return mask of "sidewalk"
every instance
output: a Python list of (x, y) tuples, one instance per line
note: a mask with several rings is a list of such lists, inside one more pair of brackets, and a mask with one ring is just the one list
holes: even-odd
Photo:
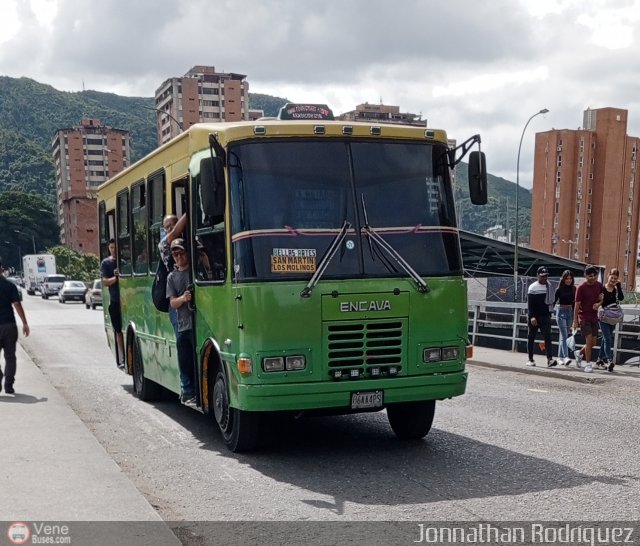
[(612, 373), (605, 370), (599, 370), (594, 367), (593, 373), (587, 373), (576, 367), (575, 358), (571, 363), (571, 367), (566, 367), (559, 364), (552, 368), (547, 368), (545, 355), (535, 355), (534, 359), (536, 363), (535, 367), (526, 366), (527, 354), (485, 347), (473, 346), (473, 357), (467, 361), (467, 364), (523, 373), (553, 377), (568, 380), (593, 383), (599, 381), (606, 381), (624, 378), (633, 378), (640, 379), (640, 368), (624, 365), (617, 365)]
[[(0, 394), (0, 458), (2, 469), (0, 473), (0, 521), (11, 522), (66, 521), (157, 522), (151, 526), (152, 535), (135, 544), (179, 544), (176, 538), (157, 513), (99, 443), (18, 343), (16, 395)], [(0, 527), (0, 544), (4, 543), (6, 528)], [(99, 545), (112, 542), (98, 540)]]

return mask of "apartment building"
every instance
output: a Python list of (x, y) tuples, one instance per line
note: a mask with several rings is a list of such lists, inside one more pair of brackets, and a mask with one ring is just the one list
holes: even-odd
[(56, 191), (61, 244), (82, 252), (99, 254), (96, 193), (97, 187), (111, 177), (130, 165), (130, 137), (127, 131), (108, 127), (95, 118), (83, 118), (77, 126), (57, 130), (52, 141), (52, 150), (56, 173)]
[(357, 105), (355, 110), (346, 112), (336, 117), (337, 120), (348, 121), (378, 121), (382, 123), (389, 123), (410, 125), (427, 126), (427, 120), (423, 120), (421, 115), (401, 112), (399, 106), (379, 104), (370, 104), (366, 102), (365, 103)]
[(157, 112), (157, 129), (159, 146), (196, 123), (203, 122), (240, 121), (249, 119), (249, 85), (245, 75), (234, 73), (217, 73), (214, 66), (194, 66), (184, 76), (170, 78), (164, 81), (155, 92), (155, 108)]
[(553, 130), (536, 134), (533, 185), (531, 232), (531, 248), (610, 268), (616, 267), (620, 270), (622, 285), (628, 289), (634, 288), (638, 242), (640, 186), (636, 181), (637, 156), (640, 138), (627, 135), (628, 110), (614, 108), (602, 108), (585, 110), (582, 128)]

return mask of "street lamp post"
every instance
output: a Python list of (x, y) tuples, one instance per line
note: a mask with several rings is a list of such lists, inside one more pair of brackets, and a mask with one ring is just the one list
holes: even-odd
[(21, 246), (11, 241), (5, 240), (4, 242), (7, 244), (13, 245), (17, 247), (19, 256), (18, 268), (17, 271), (22, 271), (22, 257)]
[[(35, 236), (33, 235), (31, 236), (32, 240), (33, 248), (33, 253), (35, 254), (38, 252), (36, 251)], [(19, 230), (14, 230), (14, 232), (19, 234), (23, 234), (23, 232)]]
[(577, 244), (577, 242), (578, 241), (561, 239), (561, 240), (563, 243), (567, 243), (569, 246), (569, 258), (572, 259), (573, 259), (572, 249), (574, 244)]
[(516, 178), (515, 212), (514, 235), (514, 301), (517, 301), (518, 285), (518, 235), (519, 213), (519, 168), (521, 149), (523, 140), (527, 127), (533, 118), (539, 115), (549, 113), (548, 109), (544, 108), (531, 116), (526, 122), (522, 132), (519, 144), (517, 157)]
[(184, 129), (181, 122), (174, 117), (173, 115), (168, 112), (164, 110), (152, 107), (143, 106), (143, 108), (148, 110), (152, 110), (165, 115), (175, 122), (182, 133)]

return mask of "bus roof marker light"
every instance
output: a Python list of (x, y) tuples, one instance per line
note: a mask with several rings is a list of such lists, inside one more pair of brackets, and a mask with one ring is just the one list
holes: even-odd
[(326, 133), (326, 129), (325, 126), (321, 125), (317, 125), (315, 126), (314, 127), (314, 134), (318, 135), (322, 135)]
[(374, 136), (380, 136), (381, 134), (381, 127), (379, 126), (372, 126), (370, 129), (370, 134)]
[(343, 126), (342, 129), (342, 134), (345, 135), (349, 136), (353, 134), (353, 126), (347, 125), (349, 126)]
[(434, 139), (435, 137), (435, 132), (436, 131), (427, 129), (424, 134), (425, 134), (425, 138), (430, 139)]
[(255, 135), (265, 135), (266, 133), (266, 127), (261, 125), (256, 125), (253, 130)]

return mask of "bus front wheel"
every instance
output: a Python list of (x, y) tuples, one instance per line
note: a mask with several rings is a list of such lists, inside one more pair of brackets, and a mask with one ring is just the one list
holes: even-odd
[(395, 434), (399, 439), (406, 440), (420, 439), (426, 436), (430, 430), (433, 422), (435, 412), (436, 400), (425, 401), (390, 404), (387, 408), (387, 414), (390, 425)]
[(259, 414), (255, 412), (248, 412), (234, 408), (229, 405), (229, 396), (226, 378), (223, 372), (219, 371), (214, 382), (211, 395), (211, 403), (215, 420), (220, 430), (226, 446), (233, 452), (244, 452), (254, 450), (259, 444)]

